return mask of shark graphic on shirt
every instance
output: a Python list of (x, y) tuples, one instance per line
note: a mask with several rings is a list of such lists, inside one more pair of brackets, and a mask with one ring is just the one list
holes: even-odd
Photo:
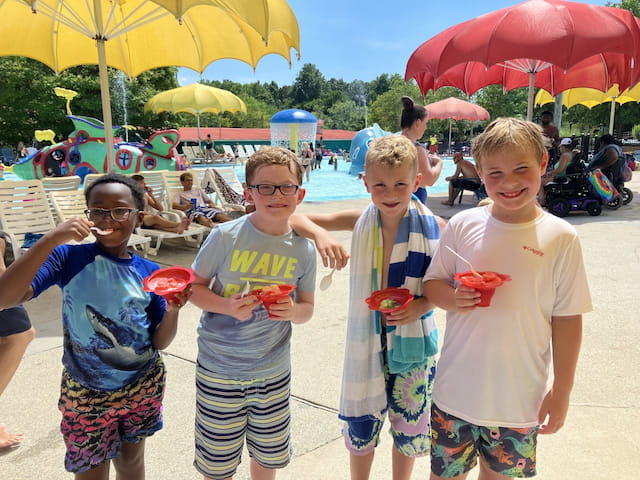
[(112, 345), (112, 347), (104, 348), (97, 348), (96, 352), (99, 358), (105, 363), (117, 369), (129, 371), (140, 369), (150, 361), (155, 354), (155, 350), (150, 346), (140, 353), (137, 353), (132, 346), (122, 344), (115, 334), (109, 327), (115, 325), (112, 320), (100, 314), (96, 309), (87, 304), (86, 309), (87, 317), (92, 327), (98, 335)]

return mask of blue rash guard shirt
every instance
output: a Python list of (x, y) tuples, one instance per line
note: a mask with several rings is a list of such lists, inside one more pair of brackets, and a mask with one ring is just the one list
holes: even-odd
[(64, 350), (62, 362), (71, 377), (87, 388), (104, 391), (114, 391), (134, 382), (144, 375), (154, 363), (158, 354), (151, 342), (153, 332), (164, 316), (166, 304), (162, 297), (143, 290), (142, 279), (158, 269), (158, 265), (135, 255), (126, 260), (108, 255), (96, 243), (76, 245), (62, 245), (55, 248), (35, 276), (32, 283), (34, 298), (53, 285), (58, 285), (62, 291), (62, 315), (64, 338)]

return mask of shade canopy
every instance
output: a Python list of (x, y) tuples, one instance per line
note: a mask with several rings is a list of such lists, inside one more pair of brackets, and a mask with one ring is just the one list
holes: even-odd
[(220, 113), (225, 111), (232, 112), (242, 112), (246, 113), (246, 106), (242, 99), (231, 92), (226, 90), (197, 83), (196, 83), (162, 92), (154, 96), (145, 103), (144, 111), (162, 112), (165, 111), (176, 113), (184, 112), (196, 115), (207, 112), (216, 113)]
[[(605, 52), (619, 54), (618, 65), (614, 78), (609, 78), (605, 90), (615, 82), (629, 87), (638, 76), (636, 64), (640, 54), (640, 27), (637, 19), (627, 10), (560, 0), (531, 0), (480, 16), (449, 28), (428, 40), (415, 50), (407, 64), (405, 79), (415, 78), (423, 93), (447, 85), (457, 86), (469, 95), (471, 89), (493, 84), (509, 83), (509, 71), (516, 71), (528, 81), (523, 85), (518, 81), (519, 86), (529, 85), (528, 119), (532, 118), (534, 88), (538, 74), (543, 74), (553, 66), (557, 67), (552, 76), (557, 77), (568, 74), (582, 61)], [(475, 86), (469, 87), (468, 82), (475, 82)]]
[(298, 109), (286, 109), (288, 110), (283, 110), (273, 115), (270, 120), (270, 123), (316, 123), (317, 125), (318, 120), (314, 115), (307, 111)]
[[(603, 103), (611, 102), (609, 126), (609, 133), (613, 135), (616, 108), (616, 104), (622, 104), (633, 101), (640, 102), (640, 83), (632, 88), (621, 91), (617, 85), (604, 92), (598, 90), (586, 88), (576, 88), (567, 90), (562, 92), (562, 102), (565, 107), (570, 108), (576, 105), (583, 105), (590, 109)], [(555, 98), (550, 93), (542, 89), (536, 94), (535, 103), (538, 105), (542, 105), (555, 102)]]
[[(238, 59), (255, 67), (260, 59), (267, 54), (276, 53), (291, 61), (290, 55), (291, 47), (299, 51), (299, 30), (296, 18), (286, 0), (153, 0), (102, 1), (98, 0), (0, 0), (0, 54), (30, 57), (46, 64), (56, 71), (83, 64), (95, 64), (99, 66), (105, 138), (108, 145), (113, 144), (107, 65), (116, 68), (131, 76), (135, 76), (149, 69), (168, 66), (188, 67), (200, 73), (213, 61), (224, 58)], [(113, 170), (113, 148), (107, 148), (109, 171)]]
[(454, 97), (449, 98), (426, 105), (428, 120), (435, 119), (449, 119), (449, 139), (448, 148), (451, 148), (452, 132), (452, 120), (463, 120), (476, 121), (487, 120), (491, 117), (488, 111), (479, 105)]
[(246, 113), (246, 105), (241, 99), (231, 92), (218, 88), (197, 83), (180, 87), (159, 93), (145, 103), (144, 110), (146, 112), (152, 111), (158, 113), (165, 111), (176, 113), (191, 113), (197, 117), (198, 138), (200, 138), (200, 114), (207, 112), (216, 113), (227, 112), (241, 112)]
[(488, 120), (490, 116), (488, 111), (479, 105), (454, 97), (449, 98), (429, 104), (425, 106), (428, 112), (427, 119), (442, 119), (465, 120), (475, 121)]

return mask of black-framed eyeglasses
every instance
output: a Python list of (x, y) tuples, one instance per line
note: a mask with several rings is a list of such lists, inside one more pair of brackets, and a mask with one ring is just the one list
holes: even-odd
[(95, 222), (103, 221), (110, 215), (114, 221), (122, 222), (127, 220), (132, 213), (140, 211), (137, 209), (121, 207), (110, 209), (94, 208), (86, 209), (84, 212), (89, 220)]
[(277, 188), (283, 195), (288, 196), (295, 195), (300, 187), (299, 185), (291, 184), (276, 185), (270, 184), (256, 184), (254, 185), (249, 185), (248, 187), (256, 190), (261, 195), (267, 196), (274, 195)]

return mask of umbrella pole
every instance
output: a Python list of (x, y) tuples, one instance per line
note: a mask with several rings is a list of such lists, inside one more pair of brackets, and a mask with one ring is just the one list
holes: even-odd
[(534, 90), (535, 78), (535, 72), (529, 72), (529, 85), (528, 95), (527, 118), (528, 121), (532, 121), (533, 117)]
[(611, 103), (610, 114), (609, 128), (608, 133), (612, 135), (613, 135), (614, 123), (615, 116), (616, 102), (616, 98), (618, 97), (612, 97)]
[[(105, 136), (105, 144), (107, 163), (107, 172), (111, 173), (115, 172), (115, 162), (112, 120), (109, 86), (107, 65), (105, 40), (102, 34), (104, 32), (99, 32), (96, 39), (98, 57), (99, 75), (102, 105)], [(98, 0), (94, 0), (94, 9), (96, 13), (96, 23), (101, 29), (103, 24), (101, 4)]]
[(200, 142), (201, 140), (200, 133), (200, 113), (198, 112), (196, 112), (197, 124), (197, 138), (198, 148), (199, 152), (201, 148)]
[(450, 155), (452, 151), (451, 145), (452, 133), (452, 119), (449, 119), (449, 138), (448, 149)]

